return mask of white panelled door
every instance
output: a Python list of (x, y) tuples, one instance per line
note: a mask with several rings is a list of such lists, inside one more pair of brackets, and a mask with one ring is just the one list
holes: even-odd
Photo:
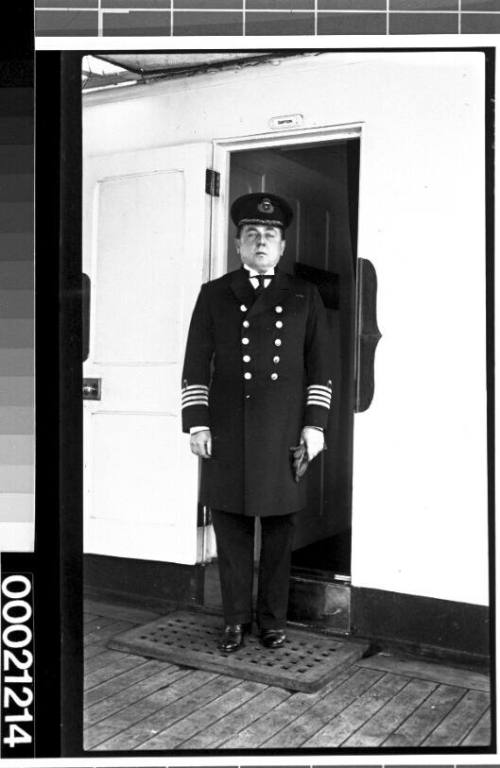
[(91, 278), (90, 352), (84, 367), (84, 377), (101, 379), (101, 400), (84, 400), (84, 446), (85, 552), (107, 555), (190, 564), (196, 562), (198, 465), (180, 428), (180, 386), (184, 347), (191, 313), (201, 282), (208, 279), (210, 198), (205, 194), (205, 174), (211, 148), (209, 144), (192, 144), (170, 148), (145, 150), (89, 158), (84, 168), (84, 214), (83, 269)]

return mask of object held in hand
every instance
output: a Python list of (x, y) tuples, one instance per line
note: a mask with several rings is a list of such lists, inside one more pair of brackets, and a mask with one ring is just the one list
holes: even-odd
[(296, 483), (302, 478), (306, 471), (309, 463), (309, 458), (305, 444), (301, 444), (290, 448), (293, 470)]

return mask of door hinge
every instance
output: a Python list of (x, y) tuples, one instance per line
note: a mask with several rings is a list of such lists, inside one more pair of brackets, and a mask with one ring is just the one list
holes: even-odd
[(210, 195), (215, 197), (219, 197), (220, 193), (220, 173), (212, 169), (206, 169), (206, 180), (205, 189), (206, 193)]

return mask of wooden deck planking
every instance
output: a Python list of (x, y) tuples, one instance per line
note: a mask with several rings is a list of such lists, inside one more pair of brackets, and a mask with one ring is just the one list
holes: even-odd
[(438, 684), (427, 680), (412, 679), (407, 682), (404, 688), (400, 691), (351, 736), (342, 745), (346, 747), (356, 747), (363, 748), (380, 746), (389, 734), (396, 730), (432, 692)]
[(132, 670), (136, 667), (145, 663), (146, 659), (142, 657), (131, 654), (125, 654), (120, 658), (88, 674), (85, 681), (84, 690), (88, 690), (95, 687), (128, 671)]
[[(123, 709), (116, 715), (106, 718), (91, 729), (92, 739), (95, 745), (100, 744), (99, 748), (103, 748), (102, 743), (106, 742), (104, 749), (132, 749), (164, 728), (168, 722), (169, 715), (184, 703), (184, 713), (190, 705), (194, 710), (196, 702), (196, 698), (200, 693), (203, 702), (203, 688), (206, 697), (211, 695), (209, 683), (215, 685), (218, 676), (214, 673), (199, 671), (191, 671), (168, 686), (158, 690), (130, 706)], [(213, 696), (220, 695), (220, 691), (216, 690)], [(233, 677), (232, 683), (238, 684)]]
[(346, 708), (338, 714), (312, 737), (304, 743), (304, 747), (338, 747), (344, 742), (376, 713), (406, 685), (407, 679), (401, 676), (387, 673)]
[(340, 670), (333, 681), (315, 694), (299, 693), (214, 673), (205, 672), (106, 649), (107, 639), (133, 626), (159, 618), (157, 613), (90, 601), (86, 603), (84, 652), (86, 663), (85, 749), (105, 750), (224, 749), (343, 747), (350, 748), (440, 746), (486, 746), (491, 742), (488, 675), (429, 662), (391, 657), (385, 653), (359, 660)]
[(128, 680), (125, 687), (122, 680), (122, 690), (100, 698), (95, 704), (88, 705), (84, 710), (84, 727), (88, 727), (112, 716), (136, 702), (140, 702), (144, 698), (157, 691), (168, 686), (185, 675), (189, 674), (188, 670), (170, 665), (163, 665), (167, 668), (162, 670), (154, 669), (146, 664), (136, 671), (135, 680)]
[(105, 644), (110, 638), (117, 634), (133, 627), (134, 626), (131, 622), (115, 620), (105, 626), (85, 634), (84, 637), (84, 644), (89, 645), (95, 643)]
[(105, 651), (106, 649), (105, 645), (101, 642), (95, 642), (84, 645), (83, 652), (83, 656), (85, 664), (91, 659)]
[[(86, 676), (95, 671), (120, 658), (123, 658), (124, 654), (117, 651), (111, 650), (101, 647), (101, 653), (95, 655), (85, 661), (85, 670)], [(134, 657), (138, 659), (143, 657)]]
[[(289, 692), (279, 688), (264, 686), (264, 690), (249, 701), (237, 707), (206, 729), (180, 744), (181, 749), (193, 749), (224, 748), (223, 742), (227, 740), (229, 734), (236, 734), (248, 727), (251, 723), (260, 718), (269, 719), (283, 703), (291, 701), (292, 697)], [(314, 694), (299, 694), (303, 695), (316, 695)]]
[(100, 616), (106, 616), (114, 619), (125, 620), (135, 624), (142, 624), (159, 618), (160, 614), (150, 610), (133, 608), (126, 606), (112, 604), (93, 600), (85, 599), (85, 606), (90, 612)]
[(415, 747), (421, 744), (466, 693), (466, 689), (440, 684), (435, 690), (396, 731), (383, 742), (383, 747)]
[(224, 746), (248, 747), (255, 746), (263, 746), (267, 748), (281, 748), (285, 745), (292, 748), (301, 746), (327, 723), (332, 717), (350, 704), (361, 694), (382, 677), (383, 673), (370, 670), (356, 670), (350, 677), (321, 698), (300, 716), (292, 721), (277, 733), (257, 744), (252, 740), (253, 736), (252, 729), (243, 732), (224, 744)]
[[(152, 730), (148, 737), (155, 735), (169, 726), (179, 721), (183, 721), (195, 711), (202, 708), (206, 704), (217, 699), (225, 693), (241, 684), (236, 678), (222, 675), (218, 675), (207, 684), (188, 694), (163, 708), (160, 713), (156, 713), (149, 721), (149, 725), (153, 722)], [(137, 740), (141, 731), (145, 728), (142, 722), (135, 734), (136, 743), (134, 749), (141, 748), (146, 739)]]
[(490, 745), (492, 740), (491, 727), (491, 712), (489, 707), (475, 726), (466, 736), (460, 746), (467, 747), (482, 747)]
[(489, 703), (489, 696), (485, 693), (481, 691), (469, 690), (437, 727), (425, 740), (422, 745), (423, 747), (432, 746), (458, 746), (467, 734), (471, 731), (488, 707)]
[(464, 688), (490, 692), (490, 681), (489, 676), (483, 673), (448, 666), (432, 662), (426, 662), (415, 660), (399, 659), (384, 653), (380, 653), (357, 661), (358, 666), (362, 667), (387, 671), (413, 678), (421, 679)]
[(173, 666), (164, 664), (160, 667), (161, 662), (156, 662), (148, 661), (144, 659), (142, 663), (131, 669), (109, 680), (104, 682), (85, 692), (85, 706), (89, 707), (97, 703), (131, 687), (139, 683), (150, 675), (172, 667)]
[[(296, 692), (283, 697), (282, 701), (271, 711), (262, 713), (257, 717), (253, 717), (251, 722), (242, 728), (228, 730), (224, 738), (217, 744), (221, 748), (227, 748), (231, 746), (231, 741), (224, 743), (228, 738), (227, 733), (245, 732), (242, 736), (247, 744), (252, 743), (258, 746), (274, 736), (293, 721), (299, 717), (339, 685), (347, 680), (353, 675), (353, 666), (338, 672), (333, 680), (328, 683), (325, 687), (313, 693)], [(280, 689), (268, 689), (267, 694), (271, 691), (276, 691)]]
[(197, 734), (217, 721), (226, 714), (232, 711), (241, 704), (251, 700), (265, 688), (265, 684), (248, 681), (243, 681), (212, 701), (199, 708), (181, 720), (178, 720), (151, 739), (140, 745), (144, 749), (173, 749), (188, 738)]
[(102, 629), (115, 623), (118, 620), (115, 618), (98, 616), (87, 622), (84, 622), (84, 641), (93, 631)]

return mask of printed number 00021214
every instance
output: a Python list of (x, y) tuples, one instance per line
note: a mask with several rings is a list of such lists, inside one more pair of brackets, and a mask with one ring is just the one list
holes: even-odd
[(29, 578), (22, 574), (12, 574), (2, 580), (2, 693), (2, 746), (6, 744), (8, 751), (2, 749), (3, 757), (12, 756), (18, 745), (31, 745), (33, 741), (33, 669), (32, 586)]

